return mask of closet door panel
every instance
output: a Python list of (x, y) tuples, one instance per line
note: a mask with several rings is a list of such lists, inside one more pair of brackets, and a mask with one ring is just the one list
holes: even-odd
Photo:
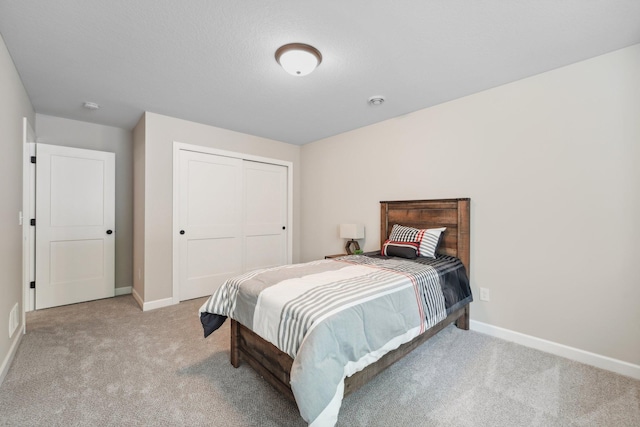
[(180, 301), (209, 295), (228, 278), (242, 273), (242, 160), (210, 154), (180, 150), (179, 214), (180, 240)]
[(249, 161), (244, 161), (244, 235), (245, 271), (270, 267), (286, 264), (287, 260), (287, 192), (287, 167), (278, 165)]

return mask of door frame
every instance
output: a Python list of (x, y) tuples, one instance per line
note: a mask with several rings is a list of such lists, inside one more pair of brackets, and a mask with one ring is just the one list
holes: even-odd
[(31, 164), (31, 156), (35, 156), (35, 151), (36, 135), (32, 126), (27, 117), (23, 117), (23, 195), (21, 216), (23, 236), (23, 242), (22, 246), (23, 254), (22, 258), (23, 262), (23, 273), (22, 277), (23, 289), (22, 318), (23, 333), (26, 333), (26, 312), (31, 311), (35, 309), (35, 291), (30, 288), (30, 282), (35, 280), (35, 227), (30, 226), (30, 219), (35, 217), (35, 164)]
[(179, 213), (179, 187), (180, 169), (179, 154), (181, 150), (197, 152), (205, 154), (210, 154), (244, 160), (283, 166), (287, 168), (287, 250), (286, 259), (288, 264), (292, 264), (293, 254), (293, 162), (236, 152), (229, 151), (197, 145), (173, 141), (173, 206), (172, 245), (173, 249), (172, 254), (172, 293), (172, 303), (177, 305), (180, 301), (179, 264), (180, 260), (179, 253), (179, 237), (180, 224), (178, 223)]

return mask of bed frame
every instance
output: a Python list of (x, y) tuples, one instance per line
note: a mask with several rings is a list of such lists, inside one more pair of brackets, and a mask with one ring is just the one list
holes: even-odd
[[(437, 252), (458, 257), (465, 266), (468, 275), (470, 276), (470, 198), (465, 198), (453, 199), (424, 200), (412, 201), (381, 201), (381, 226), (380, 239), (381, 247), (395, 223), (422, 229), (427, 228), (447, 227)], [(290, 373), (293, 362), (292, 358), (238, 322), (231, 319), (231, 349), (230, 360), (232, 365), (237, 368), (243, 359), (273, 386), (288, 398), (295, 402), (290, 386)], [(345, 379), (345, 396), (359, 388), (385, 369), (453, 322), (461, 329), (469, 330), (469, 304), (451, 314), (445, 319), (411, 341), (388, 353), (376, 362)]]

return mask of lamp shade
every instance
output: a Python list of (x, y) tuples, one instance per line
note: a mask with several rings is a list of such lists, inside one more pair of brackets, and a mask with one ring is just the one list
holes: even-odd
[(347, 239), (359, 239), (364, 238), (364, 225), (360, 224), (340, 224), (340, 237)]

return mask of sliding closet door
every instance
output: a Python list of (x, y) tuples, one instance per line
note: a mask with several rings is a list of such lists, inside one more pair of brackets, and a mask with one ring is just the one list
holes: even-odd
[(244, 161), (244, 210), (245, 214), (244, 233), (245, 271), (287, 264), (287, 172), (288, 168), (284, 166), (250, 161)]
[(178, 201), (179, 247), (179, 263), (180, 301), (209, 295), (226, 279), (241, 273), (243, 268), (242, 243), (242, 195), (243, 163), (241, 159), (220, 156), (190, 151), (180, 150)]

